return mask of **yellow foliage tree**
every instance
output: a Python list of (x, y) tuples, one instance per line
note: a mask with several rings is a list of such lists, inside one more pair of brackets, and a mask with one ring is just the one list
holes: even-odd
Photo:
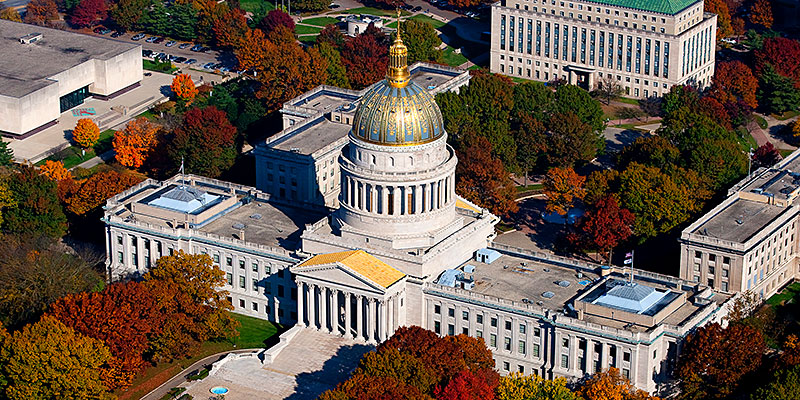
[(629, 380), (621, 375), (619, 369), (611, 367), (607, 370), (595, 373), (579, 390), (579, 394), (586, 400), (659, 400), (659, 398), (651, 396), (646, 392), (636, 388)]
[(100, 131), (98, 126), (90, 118), (83, 118), (78, 120), (77, 124), (73, 131), (73, 139), (79, 146), (85, 150), (93, 146), (99, 139)]
[(72, 177), (71, 173), (66, 169), (61, 161), (57, 161), (47, 160), (40, 168), (40, 173), (46, 176), (50, 179), (56, 181), (60, 181)]
[(796, 138), (800, 138), (800, 120), (798, 120), (794, 122), (792, 126), (792, 132), (794, 137)]
[(173, 80), (171, 85), (171, 89), (176, 96), (180, 99), (188, 103), (192, 101), (199, 92), (190, 76), (187, 74), (178, 74)]
[(129, 121), (124, 130), (116, 132), (113, 139), (113, 146), (116, 156), (117, 161), (124, 166), (131, 168), (137, 168), (141, 167), (146, 159), (148, 153), (155, 141), (156, 134), (159, 128), (158, 125), (152, 123), (143, 117)]
[(0, 179), (0, 225), (2, 225), (3, 219), (3, 213), (4, 209), (10, 208), (15, 206), (16, 202), (8, 186), (8, 182), (4, 179)]
[(0, 19), (10, 20), (11, 21), (18, 22), (22, 22), (21, 16), (20, 16), (19, 12), (12, 8), (5, 8), (0, 11)]
[(583, 186), (585, 177), (579, 175), (570, 167), (563, 168), (555, 167), (549, 170), (544, 181), (544, 193), (547, 197), (546, 211), (551, 212), (555, 212), (561, 215), (566, 215), (569, 210), (573, 205), (575, 201), (584, 197), (585, 193)]
[(53, 317), (45, 315), (39, 322), (27, 326), (0, 340), (0, 376), (4, 376), (7, 382), (6, 395), (10, 400), (60, 398), (81, 398), (104, 399), (111, 398), (100, 378), (100, 367), (111, 358), (110, 352), (102, 341), (79, 334)]
[(567, 382), (566, 379), (559, 377), (552, 380), (548, 380), (535, 375), (526, 375), (515, 372), (501, 378), (498, 387), (496, 388), (497, 400), (527, 400), (531, 399), (542, 400), (580, 400), (579, 396), (566, 387)]

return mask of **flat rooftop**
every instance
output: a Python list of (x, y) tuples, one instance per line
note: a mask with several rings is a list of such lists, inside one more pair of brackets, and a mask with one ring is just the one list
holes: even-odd
[[(467, 265), (472, 265), (476, 267), (472, 275), (475, 284), (471, 292), (518, 302), (525, 302), (558, 312), (564, 309), (583, 293), (596, 289), (601, 278), (597, 273), (583, 271), (573, 268), (546, 263), (512, 255), (504, 254), (490, 265), (472, 260), (464, 263), (460, 269)], [(662, 322), (678, 326), (701, 308), (687, 301)], [(589, 322), (621, 329), (647, 331), (642, 327), (631, 327), (625, 322), (585, 314), (583, 320)], [(635, 276), (635, 282), (660, 290), (670, 290), (680, 293), (679, 289), (648, 279), (641, 279)], [(615, 273), (610, 276), (620, 280), (629, 280), (629, 275)], [(716, 294), (713, 300), (720, 304), (728, 297)]]
[(738, 243), (744, 243), (788, 208), (756, 201), (739, 198), (697, 228), (691, 233)]
[(333, 122), (324, 117), (304, 123), (293, 131), (287, 133), (283, 136), (267, 144), (269, 148), (284, 151), (291, 151), (306, 155), (310, 155), (331, 144), (343, 138), (346, 138), (351, 128), (349, 124)]
[(411, 71), (411, 80), (413, 81), (426, 90), (433, 91), (441, 85), (449, 81), (459, 74), (427, 67), (418, 66)]
[[(0, 91), (0, 95), (19, 98), (54, 83), (48, 78), (92, 59), (106, 60), (140, 46), (141, 45), (43, 27), (14, 22), (0, 19)], [(30, 44), (21, 44), (19, 38), (34, 33), (42, 33), (42, 39)]]
[(345, 106), (352, 103), (359, 98), (344, 92), (339, 92), (334, 89), (324, 89), (307, 96), (304, 94), (292, 101), (291, 105), (317, 111), (322, 112), (329, 112), (334, 110), (341, 106)]

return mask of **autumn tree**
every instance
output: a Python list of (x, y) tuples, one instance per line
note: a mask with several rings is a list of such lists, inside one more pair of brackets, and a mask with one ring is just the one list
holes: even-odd
[(67, 231), (67, 222), (56, 192), (57, 186), (56, 182), (41, 174), (33, 166), (25, 165), (20, 167), (18, 171), (10, 174), (7, 180), (9, 190), (14, 200), (15, 206), (4, 211), (3, 231), (10, 233), (35, 233), (42, 234), (52, 237), (62, 237)]
[(150, 0), (118, 0), (120, 1), (110, 4), (109, 14), (116, 25), (126, 30), (133, 30), (137, 25), (143, 14), (147, 9), (150, 3)]
[(237, 156), (237, 129), (230, 124), (225, 113), (213, 106), (210, 106), (202, 109), (194, 108), (186, 112), (182, 125), (174, 131), (174, 137), (168, 148), (168, 153), (176, 166), (184, 159), (186, 172), (193, 173), (216, 178), (232, 166)]
[(299, 11), (310, 12), (317, 12), (327, 10), (330, 3), (326, 0), (298, 0), (291, 4), (293, 8)]
[(370, 24), (366, 30), (357, 36), (345, 42), (342, 51), (342, 60), (347, 72), (349, 80), (354, 89), (361, 89), (383, 79), (386, 73), (388, 65), (389, 38), (381, 31)]
[(258, 24), (258, 28), (268, 35), (279, 26), (284, 26), (289, 32), (294, 32), (295, 24), (292, 18), (284, 11), (277, 9), (272, 9)]
[(170, 87), (172, 91), (179, 100), (185, 103), (191, 103), (197, 94), (197, 89), (193, 81), (189, 75), (181, 73), (174, 77)]
[(494, 392), (498, 382), (498, 376), (495, 374), (488, 374), (474, 373), (468, 370), (465, 370), (460, 372), (444, 386), (438, 386), (434, 392), (434, 397), (438, 400), (489, 400), (494, 398)]
[(50, 306), (49, 314), (76, 331), (89, 337), (100, 340), (109, 348), (112, 357), (103, 368), (102, 376), (108, 389), (124, 388), (130, 385), (136, 373), (145, 366), (144, 355), (149, 346), (149, 340), (160, 333), (164, 316), (160, 314), (155, 300), (145, 285), (138, 282), (131, 281), (126, 283), (115, 283), (100, 292), (86, 292), (68, 295), (60, 299)]
[(95, 122), (88, 118), (80, 118), (72, 132), (72, 137), (76, 144), (77, 144), (84, 150), (93, 147), (97, 142), (99, 140), (100, 132), (99, 128)]
[(161, 333), (152, 343), (155, 361), (171, 360), (191, 354), (192, 349), (206, 340), (232, 337), (236, 332), (238, 324), (227, 312), (233, 308), (226, 298), (228, 292), (220, 289), (225, 283), (225, 274), (218, 266), (214, 265), (210, 257), (204, 254), (191, 255), (180, 251), (174, 255), (161, 257), (151, 269), (143, 276), (144, 282), (155, 300), (159, 311), (165, 318)]
[(0, 242), (0, 257), (3, 261), (3, 268), (0, 268), (0, 323), (13, 328), (17, 327), (38, 317), (48, 305), (67, 294), (91, 290), (102, 283), (102, 279), (85, 260), (78, 256), (66, 253), (53, 239), (38, 235), (12, 235), (6, 234)]
[(672, 169), (681, 162), (681, 154), (679, 149), (672, 143), (662, 136), (656, 135), (637, 138), (632, 144), (625, 147), (617, 156), (617, 164), (620, 169), (624, 169), (632, 162), (661, 169), (668, 171)]
[(537, 375), (526, 375), (516, 372), (510, 374), (500, 378), (499, 384), (496, 390), (497, 400), (581, 400), (578, 395), (568, 388), (566, 379), (559, 377), (551, 380), (543, 378)]
[(143, 179), (130, 173), (121, 173), (114, 170), (110, 170), (94, 174), (80, 184), (74, 194), (65, 199), (66, 207), (67, 211), (77, 215), (84, 215), (102, 206), (108, 199), (140, 182)]
[(585, 123), (573, 112), (562, 113), (556, 113), (549, 120), (546, 139), (547, 147), (547, 158), (550, 164), (563, 167), (571, 167), (579, 163), (586, 163), (595, 158), (598, 150), (603, 147), (603, 139), (594, 132), (589, 124)]
[(8, 7), (4, 7), (0, 6), (0, 19), (8, 20), (16, 22), (22, 22), (22, 19), (19, 13), (16, 9)]
[(227, 49), (232, 49), (244, 45), (250, 45), (243, 42), (249, 29), (247, 23), (247, 19), (243, 10), (236, 8), (230, 10), (219, 18), (213, 22), (213, 30), (215, 39), (218, 46)]
[(49, 25), (51, 21), (59, 18), (58, 10), (57, 6), (53, 0), (31, 0), (27, 5), (24, 20), (25, 23), (42, 26)]
[(46, 160), (39, 168), (41, 174), (54, 181), (60, 181), (66, 179), (71, 178), (71, 173), (64, 166), (62, 161)]
[(159, 128), (144, 117), (140, 117), (128, 122), (123, 130), (115, 132), (112, 144), (115, 152), (115, 157), (118, 162), (124, 166), (131, 168), (138, 168), (142, 166), (156, 138), (156, 134)]
[(452, 5), (453, 7), (460, 8), (470, 8), (478, 5), (482, 2), (479, 0), (447, 0), (448, 4)]
[(350, 88), (350, 84), (345, 67), (343, 65), (340, 52), (331, 43), (323, 41), (321, 42), (318, 41), (316, 48), (320, 55), (327, 62), (327, 70), (326, 68), (327, 78), (324, 84), (344, 88)]
[(740, 61), (719, 62), (715, 67), (715, 73), (711, 90), (714, 97), (722, 103), (730, 102), (734, 102), (740, 99), (753, 109), (757, 108), (758, 104), (756, 96), (758, 85), (758, 81), (749, 67)]
[(497, 158), (491, 155), (491, 145), (485, 137), (474, 137), (466, 148), (458, 153), (459, 161), (456, 176), (456, 190), (459, 195), (481, 206), (485, 207), (498, 216), (505, 217), (512, 213), (517, 211), (517, 205), (515, 201), (516, 190), (508, 172), (501, 161)]
[(755, 0), (750, 10), (749, 16), (751, 24), (759, 25), (767, 29), (772, 29), (773, 20), (772, 3), (768, 0)]
[(358, 367), (353, 373), (354, 376), (359, 375), (396, 379), (397, 381), (404, 382), (415, 388), (421, 393), (431, 393), (438, 380), (431, 368), (426, 366), (424, 362), (413, 354), (406, 352), (402, 352), (396, 348), (392, 347), (384, 347), (381, 351), (369, 352), (364, 355), (359, 363)]
[(704, 12), (716, 13), (718, 17), (717, 22), (717, 32), (716, 39), (719, 40), (733, 35), (733, 30), (731, 24), (731, 13), (728, 6), (724, 0), (708, 0), (704, 2)]
[(549, 212), (554, 212), (566, 217), (568, 212), (574, 205), (576, 201), (583, 199), (585, 192), (583, 186), (585, 178), (579, 175), (570, 167), (563, 168), (555, 167), (549, 170), (543, 182), (544, 188), (544, 193), (547, 198), (546, 210)]
[(800, 365), (795, 366), (774, 372), (773, 376), (767, 380), (750, 396), (750, 400), (794, 400), (800, 398)]
[(108, 8), (105, 0), (81, 0), (79, 4), (75, 7), (70, 16), (69, 22), (76, 27), (88, 27), (93, 25), (99, 21), (107, 18), (108, 12)]
[(316, 43), (318, 44), (327, 43), (340, 52), (346, 40), (345, 36), (338, 27), (334, 24), (328, 24), (321, 31), (316, 38)]
[(317, 399), (320, 400), (349, 400), (370, 399), (393, 400), (426, 400), (431, 398), (421, 393), (417, 388), (395, 378), (379, 376), (373, 376), (362, 374), (354, 374), (351, 378), (341, 383), (334, 389), (322, 393)]
[(408, 63), (409, 65), (419, 61), (426, 62), (440, 62), (443, 53), (438, 48), (442, 42), (438, 36), (436, 31), (430, 23), (409, 19), (401, 22), (401, 36), (408, 49)]
[(630, 237), (633, 233), (632, 228), (635, 218), (633, 214), (626, 209), (620, 207), (615, 197), (611, 196), (607, 196), (599, 200), (588, 209), (579, 222), (578, 228), (586, 238), (594, 247), (607, 254), (606, 259), (611, 262), (613, 248)]
[(7, 381), (6, 396), (11, 400), (76, 397), (91, 398), (106, 398), (106, 389), (100, 378), (100, 366), (110, 359), (110, 352), (101, 341), (82, 335), (50, 316), (44, 316), (40, 321), (26, 326), (10, 335), (0, 350), (0, 376), (4, 376)]
[(755, 52), (755, 61), (756, 71), (762, 82), (768, 65), (772, 67), (774, 72), (781, 76), (790, 78), (795, 87), (800, 88), (800, 41), (786, 38), (780, 36), (765, 39), (761, 49)]
[(655, 397), (652, 397), (646, 392), (636, 388), (629, 380), (621, 375), (619, 369), (612, 367), (607, 370), (595, 373), (584, 383), (579, 390), (580, 395), (586, 400), (659, 400)]
[(737, 388), (743, 376), (759, 368), (766, 347), (762, 333), (748, 326), (741, 324), (733, 324), (723, 329), (719, 324), (713, 323), (700, 328), (686, 338), (678, 362), (675, 373), (680, 380), (680, 387), (688, 399), (704, 399), (725, 398)]
[(768, 168), (776, 164), (783, 159), (778, 149), (773, 146), (771, 142), (768, 142), (763, 145), (758, 147), (752, 155), (751, 159), (752, 163), (752, 169), (754, 170), (761, 167), (766, 167)]

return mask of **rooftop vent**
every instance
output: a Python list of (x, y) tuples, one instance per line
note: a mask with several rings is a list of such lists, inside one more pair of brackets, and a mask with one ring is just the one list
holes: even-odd
[(555, 295), (554, 293), (550, 291), (545, 291), (547, 292), (542, 293), (542, 297), (549, 299), (553, 298)]
[(241, 223), (236, 223), (231, 226), (235, 229), (244, 229), (245, 227), (245, 225)]
[(565, 280), (560, 280), (562, 281), (557, 282), (558, 285), (565, 288), (570, 286), (570, 282)]
[(31, 33), (24, 36), (20, 37), (19, 41), (23, 44), (31, 44), (42, 39), (43, 37), (42, 33)]
[(298, 147), (293, 147), (289, 150), (294, 153), (298, 153), (300, 152), (300, 148)]
[(258, 213), (257, 213), (250, 215), (250, 218), (255, 220), (259, 220), (262, 219), (262, 215)]

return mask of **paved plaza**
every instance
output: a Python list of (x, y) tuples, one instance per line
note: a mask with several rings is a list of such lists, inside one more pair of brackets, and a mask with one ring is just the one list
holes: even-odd
[(195, 399), (206, 399), (212, 396), (210, 389), (217, 386), (224, 386), (230, 390), (225, 396), (225, 400), (276, 399), (304, 400), (316, 398), (323, 392), (334, 387), (339, 383), (347, 379), (364, 353), (375, 347), (310, 329), (302, 329), (278, 356), (272, 364), (263, 364), (258, 357), (244, 357), (228, 361), (214, 374), (202, 380), (181, 385), (188, 388), (187, 393)]

